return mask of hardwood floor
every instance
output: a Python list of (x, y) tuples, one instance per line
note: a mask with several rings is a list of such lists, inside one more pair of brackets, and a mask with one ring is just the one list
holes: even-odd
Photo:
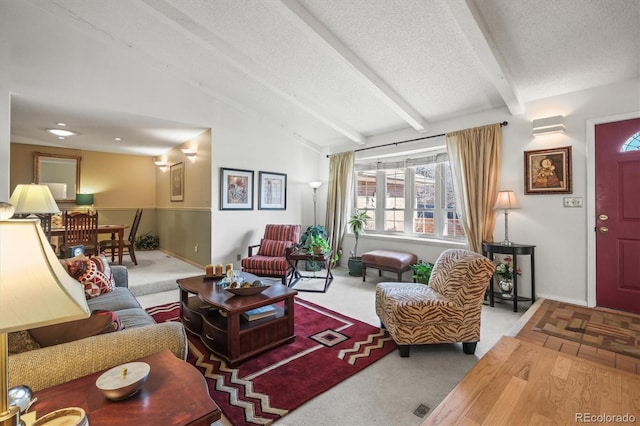
[[(551, 349), (599, 363), (635, 374), (640, 376), (640, 359), (592, 346), (553, 336), (533, 330), (534, 327), (544, 315), (546, 311), (547, 305), (541, 303), (537, 309), (523, 327), (514, 337), (535, 344)], [(599, 308), (594, 309), (616, 314), (614, 310)], [(625, 315), (631, 315), (626, 312)]]
[[(501, 339), (467, 374), (463, 379), (420, 426), (451, 425), (511, 425), (600, 423), (605, 424), (622, 423), (640, 425), (640, 359), (630, 356), (556, 337), (534, 330), (547, 311), (557, 313), (554, 309), (559, 302), (548, 303), (538, 300), (509, 334)], [(619, 314), (611, 310), (600, 310), (612, 314)]]
[(498, 426), (525, 425), (564, 425), (586, 423), (610, 424), (621, 423), (637, 425), (638, 415), (640, 411), (640, 376), (574, 356), (569, 356), (557, 351), (519, 339), (503, 336), (498, 342), (467, 374), (463, 379), (420, 426), (476, 425)]

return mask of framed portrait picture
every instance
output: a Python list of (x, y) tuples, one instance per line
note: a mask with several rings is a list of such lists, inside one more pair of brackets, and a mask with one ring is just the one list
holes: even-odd
[(184, 201), (184, 164), (185, 163), (181, 162), (170, 166), (170, 201)]
[(219, 210), (253, 210), (253, 180), (254, 172), (249, 170), (220, 168), (220, 201)]
[(525, 194), (568, 194), (572, 193), (572, 170), (571, 147), (567, 147), (530, 151), (525, 151), (524, 155), (525, 177)]
[(286, 210), (286, 200), (287, 178), (286, 174), (259, 171), (259, 199), (258, 208), (262, 210)]

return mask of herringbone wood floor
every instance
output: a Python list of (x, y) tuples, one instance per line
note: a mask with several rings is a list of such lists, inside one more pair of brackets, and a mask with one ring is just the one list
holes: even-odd
[[(540, 320), (546, 312), (546, 305), (542, 304), (535, 312), (520, 331), (515, 337), (547, 348), (576, 356), (629, 372), (640, 376), (640, 358), (637, 358), (625, 355), (564, 339), (533, 330), (534, 327)], [(618, 312), (614, 310), (600, 308), (594, 308), (614, 314)], [(630, 315), (628, 312), (624, 315)]]

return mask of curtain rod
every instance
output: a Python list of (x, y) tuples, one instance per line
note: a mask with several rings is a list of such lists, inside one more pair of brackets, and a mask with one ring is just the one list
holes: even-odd
[[(358, 152), (378, 148), (389, 146), (402, 144), (404, 143), (433, 138), (445, 136), (447, 135), (444, 133), (442, 134), (432, 135), (413, 139), (394, 142), (388, 143), (386, 144), (369, 147), (362, 148), (353, 150), (353, 152)], [(507, 121), (500, 122), (501, 127), (509, 125)], [(327, 159), (331, 155), (326, 155)]]

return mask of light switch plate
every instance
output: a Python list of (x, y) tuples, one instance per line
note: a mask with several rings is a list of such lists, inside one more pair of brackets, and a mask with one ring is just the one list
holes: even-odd
[(564, 197), (563, 200), (563, 205), (564, 207), (573, 208), (579, 208), (583, 206), (583, 201), (582, 197)]

